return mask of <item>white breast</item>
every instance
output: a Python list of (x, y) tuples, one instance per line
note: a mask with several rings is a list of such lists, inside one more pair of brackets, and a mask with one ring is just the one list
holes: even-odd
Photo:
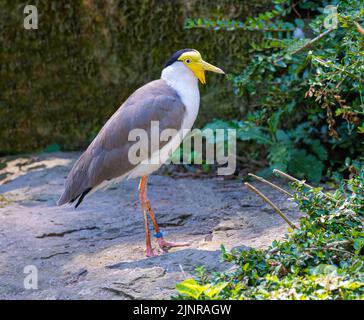
[(187, 129), (191, 129), (196, 119), (199, 110), (200, 98), (199, 90), (198, 85), (198, 80), (191, 70), (185, 66), (182, 62), (176, 62), (171, 65), (164, 69), (163, 69), (161, 77), (164, 80), (174, 89), (176, 90), (185, 106), (186, 106), (186, 116), (182, 125), (182, 128)]
[(200, 95), (198, 85), (198, 80), (191, 70), (185, 66), (182, 62), (176, 62), (162, 70), (161, 79), (165, 80), (167, 84), (176, 90), (186, 108), (186, 113), (181, 126), (181, 129), (178, 135), (174, 138), (158, 152), (154, 153), (151, 158), (141, 163), (127, 174), (128, 178), (133, 178), (148, 175), (157, 170), (162, 164), (168, 160), (170, 152), (174, 152), (179, 146), (181, 142), (181, 138), (183, 139), (191, 129), (195, 121), (198, 114), (200, 102)]

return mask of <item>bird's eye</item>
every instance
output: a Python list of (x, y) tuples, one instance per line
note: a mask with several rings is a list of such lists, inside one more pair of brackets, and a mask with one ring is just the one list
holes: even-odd
[(191, 62), (190, 59), (186, 59), (185, 62), (188, 64)]

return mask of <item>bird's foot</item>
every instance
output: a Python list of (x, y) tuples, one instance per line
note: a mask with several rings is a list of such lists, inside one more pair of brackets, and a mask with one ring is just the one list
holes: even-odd
[(156, 254), (152, 248), (147, 246), (146, 251), (146, 256), (148, 257), (152, 257), (165, 253), (167, 253), (169, 248), (176, 247), (190, 246), (192, 244), (188, 243), (178, 243), (170, 242), (163, 239), (165, 238), (158, 238), (157, 241), (160, 248), (160, 252)]
[(156, 255), (151, 247), (147, 247), (146, 250), (146, 256), (148, 257), (152, 257)]
[(189, 246), (192, 244), (185, 242), (187, 243), (176, 243), (167, 241), (163, 238), (157, 238), (157, 240), (159, 247), (163, 250), (161, 251), (166, 252), (165, 248), (166, 249), (174, 247), (178, 247)]

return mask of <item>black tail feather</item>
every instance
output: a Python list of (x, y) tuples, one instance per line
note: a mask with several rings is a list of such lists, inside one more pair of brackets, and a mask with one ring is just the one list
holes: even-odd
[[(85, 189), (79, 197), (77, 203), (76, 202), (75, 208), (77, 208), (82, 202), (84, 198), (92, 189), (93, 188), (88, 188), (86, 189)], [(77, 197), (69, 202), (71, 202), (71, 203), (75, 201), (77, 198)]]

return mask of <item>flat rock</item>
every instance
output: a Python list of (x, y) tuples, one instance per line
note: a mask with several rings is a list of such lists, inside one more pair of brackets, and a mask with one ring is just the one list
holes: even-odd
[[(228, 250), (237, 247), (241, 250), (251, 247), (264, 248), (270, 245), (272, 241), (282, 239), (287, 230), (287, 225), (254, 194), (248, 192), (239, 180), (225, 180), (220, 177), (212, 178), (169, 177), (156, 175), (150, 177), (149, 195), (157, 218), (168, 240), (176, 242), (191, 242), (189, 247), (171, 249), (168, 253), (150, 258), (145, 257), (145, 242), (142, 215), (139, 208), (137, 189), (138, 181), (125, 181), (106, 190), (99, 190), (86, 199), (77, 210), (70, 206), (57, 207), (55, 203), (61, 194), (66, 176), (79, 153), (53, 153), (31, 156), (4, 158), (0, 160), (7, 165), (0, 170), (0, 299), (167, 299), (176, 294), (175, 284), (193, 275), (197, 266), (205, 266), (208, 271), (222, 271), (232, 266), (221, 262), (220, 246), (224, 245)], [(277, 204), (292, 221), (296, 221), (300, 216), (294, 204), (275, 191), (264, 185), (256, 184), (273, 202)], [(24, 268), (30, 265), (38, 269), (38, 289), (24, 289), (25, 276)]]

